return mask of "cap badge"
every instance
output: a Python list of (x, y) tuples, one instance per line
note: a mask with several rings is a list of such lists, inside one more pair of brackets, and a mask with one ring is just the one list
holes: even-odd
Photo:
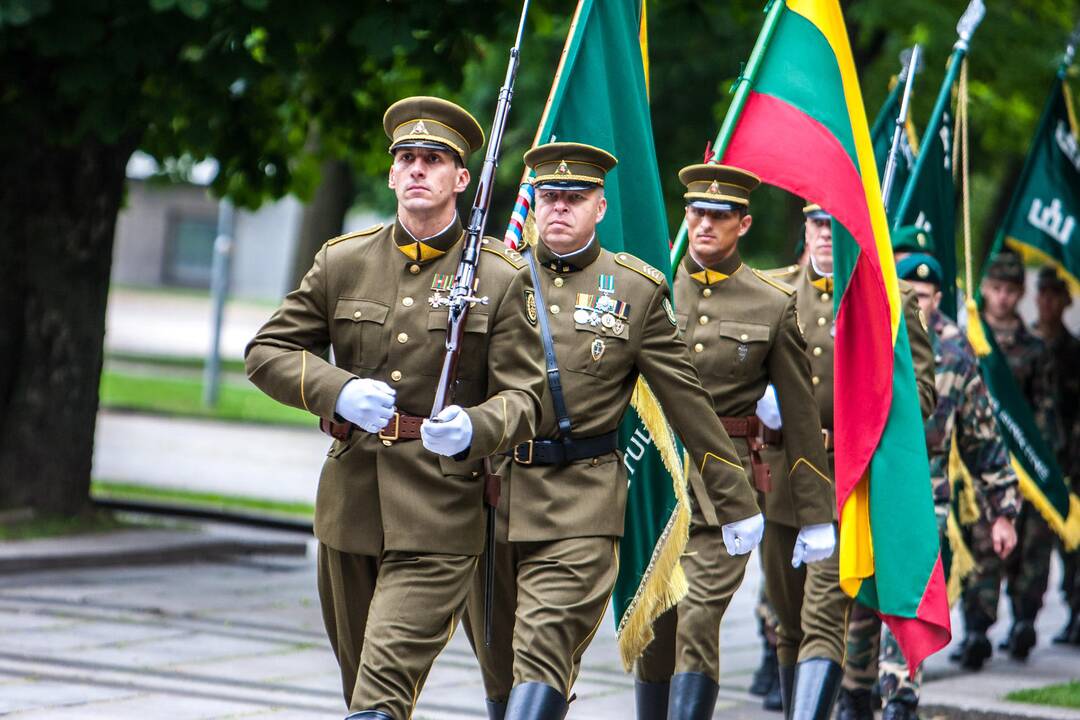
[(929, 277), (930, 273), (930, 269), (928, 265), (924, 264), (920, 264), (916, 269), (917, 275), (921, 278), (925, 278)]
[(921, 232), (917, 236), (918, 243), (921, 247), (925, 247), (927, 242), (927, 238), (925, 233)]
[(430, 134), (430, 133), (425, 124), (423, 119), (419, 119), (413, 129), (412, 134)]
[(565, 161), (561, 161), (556, 170), (556, 174), (561, 175), (566, 175), (571, 173)]
[(707, 190), (707, 194), (718, 194), (720, 193), (718, 181), (714, 179)]

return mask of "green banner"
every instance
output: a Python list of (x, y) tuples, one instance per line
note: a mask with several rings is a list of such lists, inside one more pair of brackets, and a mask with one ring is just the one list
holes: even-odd
[[(646, 65), (641, 42), (642, 10), (638, 3), (621, 0), (580, 0), (537, 137), (539, 143), (556, 140), (589, 143), (613, 153), (620, 162), (606, 177), (607, 214), (596, 231), (603, 247), (611, 251), (629, 251), (660, 270), (671, 280), (668, 252), (668, 231), (648, 103)], [(672, 478), (666, 469), (654, 438), (659, 421), (666, 436), (666, 426), (658, 412), (641, 411), (650, 425), (632, 408), (623, 422), (620, 437), (629, 483), (624, 535), (620, 547), (620, 567), (612, 598), (624, 663), (632, 662), (651, 636), (651, 621), (672, 599), (671, 581), (681, 549), (676, 521), (678, 505)]]
[(1002, 240), (1024, 255), (1027, 260), (1053, 264), (1064, 270), (1070, 279), (1075, 295), (1080, 289), (1080, 192), (1080, 143), (1076, 117), (1069, 103), (1068, 88), (1063, 79), (1056, 78), (1044, 110), (1009, 209), (999, 231)]

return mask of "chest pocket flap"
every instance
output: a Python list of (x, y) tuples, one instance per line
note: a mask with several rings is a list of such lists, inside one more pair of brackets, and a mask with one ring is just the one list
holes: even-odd
[(725, 320), (719, 322), (718, 329), (719, 335), (742, 343), (767, 342), (770, 337), (770, 325)]
[(334, 320), (352, 320), (356, 322), (371, 322), (384, 325), (389, 311), (389, 305), (371, 300), (347, 298), (339, 298), (334, 313)]
[[(489, 315), (472, 309), (466, 317), (465, 328), (465, 333), (488, 333), (488, 321)], [(434, 310), (429, 312), (427, 328), (429, 331), (434, 330), (446, 330), (448, 319), (448, 310)]]

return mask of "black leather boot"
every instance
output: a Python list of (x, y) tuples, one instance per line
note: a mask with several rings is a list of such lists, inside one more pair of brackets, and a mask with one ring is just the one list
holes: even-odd
[(671, 679), (667, 720), (711, 720), (718, 695), (719, 685), (710, 677), (704, 673), (687, 672), (675, 674)]
[(826, 720), (830, 718), (843, 675), (843, 669), (839, 663), (825, 658), (811, 658), (797, 663), (795, 670), (790, 720)]
[(841, 688), (837, 702), (837, 720), (873, 720), (872, 698), (871, 691), (862, 688), (854, 690), (850, 690), (846, 688)]
[(1080, 625), (1078, 621), (1078, 614), (1074, 608), (1070, 613), (1068, 621), (1058, 635), (1052, 638), (1052, 644), (1070, 644), (1074, 641), (1070, 639), (1074, 632)]
[(1008, 650), (1011, 657), (1016, 660), (1025, 661), (1029, 655), (1032, 648), (1036, 645), (1037, 639), (1033, 621), (1029, 620), (1020, 620), (1015, 623), (1010, 632), (1008, 642)]
[(563, 720), (567, 712), (568, 702), (561, 692), (545, 683), (535, 682), (527, 682), (513, 687), (506, 705), (505, 720)]
[(976, 671), (981, 669), (986, 660), (990, 658), (993, 651), (991, 643), (984, 632), (973, 632), (966, 636), (957, 653), (957, 658), (963, 668)]
[(495, 701), (487, 698), (486, 703), (487, 712), (489, 720), (504, 720), (506, 712), (507, 705), (506, 701)]
[(789, 718), (792, 704), (792, 694), (794, 686), (795, 665), (779, 665), (779, 689), (781, 696), (781, 706), (786, 718)]
[(778, 676), (769, 693), (765, 695), (762, 701), (762, 706), (764, 710), (779, 712), (783, 711), (783, 697), (780, 682)]
[(887, 702), (882, 712), (881, 720), (918, 720), (917, 704), (905, 699), (895, 698)]
[(666, 720), (668, 712), (668, 705), (670, 682), (647, 682), (635, 679), (635, 692), (636, 716), (637, 720)]
[(381, 711), (373, 710), (366, 710), (353, 713), (346, 716), (345, 720), (394, 720), (391, 716)]
[(752, 682), (748, 690), (750, 694), (763, 697), (774, 691), (775, 686), (778, 685), (778, 662), (775, 648), (766, 639), (763, 643), (763, 651), (761, 663), (752, 676)]

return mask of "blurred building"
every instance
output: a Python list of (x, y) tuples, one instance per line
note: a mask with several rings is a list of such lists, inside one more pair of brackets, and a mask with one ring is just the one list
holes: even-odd
[[(134, 287), (208, 289), (217, 227), (218, 202), (209, 193), (207, 187), (216, 175), (218, 165), (213, 161), (198, 163), (187, 173), (189, 182), (167, 184), (159, 179), (160, 170), (153, 158), (136, 152), (128, 163), (126, 202), (118, 217), (114, 246), (111, 280), (116, 284)], [(240, 210), (235, 213), (234, 244), (230, 293), (233, 298), (276, 301), (291, 289), (291, 269), (294, 261), (303, 206), (295, 197), (289, 196), (251, 212)], [(349, 214), (346, 224), (348, 229), (364, 227), (380, 220), (370, 213), (356, 212)]]

